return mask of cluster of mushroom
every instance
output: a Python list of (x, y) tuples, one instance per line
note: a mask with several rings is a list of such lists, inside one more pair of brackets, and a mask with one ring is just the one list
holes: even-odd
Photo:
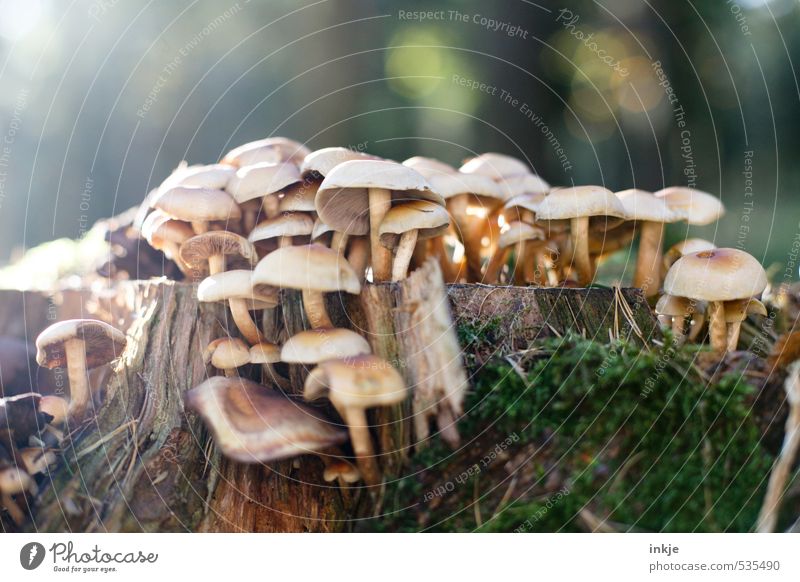
[(58, 322), (45, 329), (37, 338), (37, 362), (42, 366), (53, 369), (66, 369), (69, 382), (69, 400), (60, 396), (31, 393), (0, 399), (0, 509), (6, 510), (17, 525), (25, 521), (25, 513), (17, 499), (29, 494), (35, 494), (37, 489), (36, 477), (45, 474), (56, 461), (59, 448), (66, 437), (65, 431), (71, 431), (87, 418), (94, 407), (95, 394), (88, 377), (89, 370), (108, 364), (120, 355), (126, 343), (125, 335), (114, 327), (99, 321), (84, 319)]

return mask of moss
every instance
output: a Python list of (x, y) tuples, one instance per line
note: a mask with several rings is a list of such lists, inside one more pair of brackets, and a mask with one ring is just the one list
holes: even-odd
[[(712, 385), (694, 366), (697, 347), (647, 349), (625, 342), (604, 344), (571, 335), (540, 342), (520, 361), (491, 360), (473, 371), (474, 387), (468, 397), (459, 429), (467, 446), (455, 454), (439, 443), (414, 457), (411, 475), (388, 486), (386, 500), (391, 516), (383, 520), (381, 530), (410, 531), (426, 528), (441, 531), (571, 531), (581, 529), (580, 511), (585, 510), (618, 528), (654, 531), (748, 531), (754, 524), (773, 457), (761, 447), (761, 433), (750, 417), (754, 389), (740, 373), (725, 373)], [(470, 476), (463, 469), (511, 434), (517, 438), (504, 453), (504, 459), (518, 457), (524, 460), (513, 472), (525, 485), (498, 507), (511, 476), (502, 462)], [(459, 330), (462, 341), (479, 346), (501, 331), (489, 325), (477, 330), (466, 326)], [(479, 525), (475, 514), (489, 509)], [(476, 497), (473, 489), (488, 492)]]

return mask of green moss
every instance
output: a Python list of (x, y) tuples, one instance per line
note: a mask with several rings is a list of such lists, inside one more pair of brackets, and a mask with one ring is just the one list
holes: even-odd
[[(493, 516), (484, 516), (480, 528), (472, 510), (473, 486), (483, 491), (506, 490), (496, 484), (509, 476), (488, 470), (458, 481), (458, 486), (432, 504), (425, 492), (454, 479), (473, 460), (466, 449), (455, 455), (439, 443), (415, 456), (411, 476), (389, 486), (386, 499), (392, 516), (384, 521), (381, 529), (406, 531), (420, 529), (420, 523), (440, 531), (555, 531), (579, 530), (578, 513), (584, 508), (622, 529), (657, 531), (748, 531), (754, 524), (773, 458), (760, 445), (760, 432), (750, 418), (753, 390), (740, 374), (727, 374), (711, 386), (693, 365), (698, 348), (653, 347), (650, 351), (626, 342), (603, 344), (572, 335), (544, 341), (516, 366), (495, 359), (473, 370), (474, 388), (466, 400), (466, 414), (458, 426), (464, 441), (483, 451), (510, 435), (519, 437), (508, 452), (522, 451), (524, 447), (538, 447), (547, 452), (527, 461), (527, 493), (511, 496), (512, 501), (498, 509), (492, 505), (496, 500), (485, 495), (483, 505), (491, 506)], [(487, 325), (478, 330), (468, 327), (460, 329), (461, 340), (475, 345), (502, 331)]]

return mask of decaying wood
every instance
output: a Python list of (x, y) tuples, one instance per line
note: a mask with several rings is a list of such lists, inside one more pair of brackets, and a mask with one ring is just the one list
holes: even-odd
[[(191, 284), (160, 281), (121, 283), (103, 292), (71, 291), (49, 296), (35, 293), (1, 292), (0, 319), (4, 334), (31, 339), (53, 321), (73, 317), (94, 317), (128, 330), (128, 346), (108, 384), (97, 417), (80, 429), (37, 498), (29, 530), (48, 531), (334, 531), (350, 528), (347, 520), (371, 502), (356, 486), (343, 490), (321, 480), (322, 463), (314, 457), (264, 466), (235, 464), (219, 457), (199, 419), (183, 410), (182, 393), (205, 379), (208, 373), (200, 356), (203, 346), (232, 327), (224, 305), (198, 304)], [(456, 323), (494, 322), (513, 345), (523, 347), (531, 340), (576, 329), (599, 339), (634, 329), (646, 337), (656, 332), (655, 321), (637, 291), (541, 289), (442, 284), (438, 266), (432, 262), (418, 269), (404, 282), (367, 285), (360, 296), (328, 295), (328, 308), (334, 324), (363, 332), (377, 353), (397, 366), (417, 395), (402, 406), (374, 415), (385, 470), (398, 475), (417, 438), (425, 438), (428, 423), (414, 425), (413, 418), (436, 414), (439, 421), (460, 415), (460, 400), (466, 376), (460, 364), (460, 350), (448, 309)], [(277, 342), (307, 326), (298, 292), (283, 292), (280, 307), (263, 317), (266, 338)], [(308, 370), (301, 366), (284, 367), (292, 382), (291, 392), (299, 393)], [(633, 318), (623, 315), (619, 297), (623, 297)]]

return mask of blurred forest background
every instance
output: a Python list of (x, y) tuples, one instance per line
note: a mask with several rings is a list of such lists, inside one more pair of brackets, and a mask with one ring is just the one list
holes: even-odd
[[(398, 160), (417, 154), (431, 155), (455, 164), (476, 152), (497, 151), (526, 158), (550, 184), (601, 183), (614, 190), (636, 187), (655, 190), (667, 185), (692, 185), (721, 196), (729, 212), (718, 225), (691, 231), (725, 246), (740, 246), (766, 263), (789, 264), (800, 221), (800, 106), (795, 62), (800, 61), (800, 7), (797, 0), (575, 0), (558, 3), (547, 1), (294, 0), (146, 1), (122, 0), (0, 0), (0, 264), (41, 242), (60, 237), (80, 237), (97, 220), (136, 205), (180, 161), (213, 162), (234, 145), (269, 135), (293, 136), (314, 148), (345, 144)], [(680, 223), (668, 233), (673, 240), (686, 234)], [(438, 11), (419, 19), (414, 11)]]

